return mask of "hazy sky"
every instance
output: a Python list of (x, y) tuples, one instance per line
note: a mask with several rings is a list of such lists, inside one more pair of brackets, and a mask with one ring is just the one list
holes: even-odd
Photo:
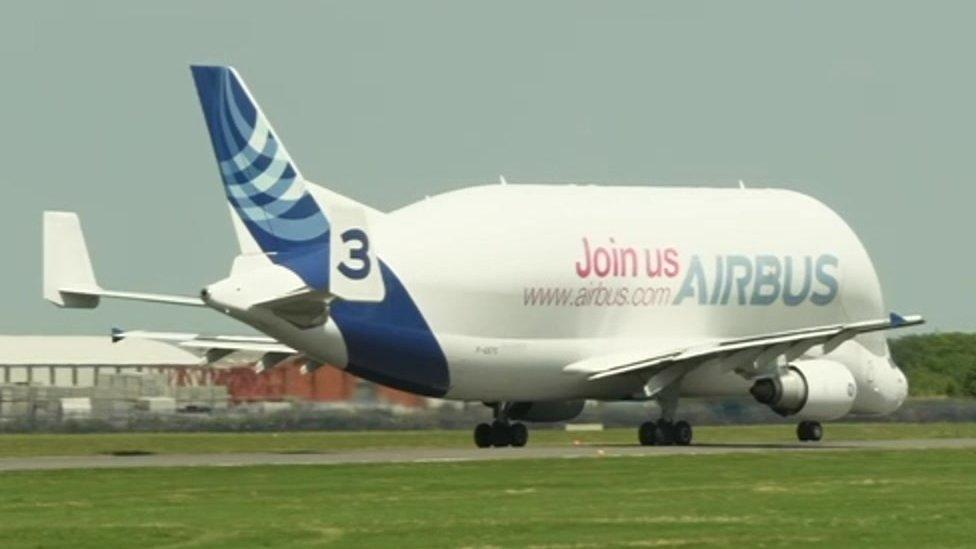
[(976, 124), (975, 5), (970, 2), (557, 2), (155, 2), (5, 2), (0, 21), (0, 140), (3, 262), (0, 333), (105, 333), (109, 327), (243, 332), (237, 324), (209, 310), (107, 302), (95, 311), (61, 311), (41, 299), (41, 212), (45, 209), (74, 209), (82, 218), (100, 282), (109, 288), (189, 294), (226, 275), (236, 245), (187, 64), (201, 62), (233, 64), (241, 71), (307, 178), (381, 209), (392, 209), (429, 195), (506, 176), (509, 182), (586, 182), (638, 185), (737, 185), (786, 187), (814, 195), (838, 211), (860, 235), (878, 268), (889, 308), (926, 314), (932, 330), (976, 329), (973, 277), (974, 128)]

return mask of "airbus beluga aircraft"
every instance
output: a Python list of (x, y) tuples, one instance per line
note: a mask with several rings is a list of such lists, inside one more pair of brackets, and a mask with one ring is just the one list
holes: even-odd
[(677, 416), (679, 397), (722, 397), (752, 394), (758, 402), (798, 421), (799, 440), (820, 440), (823, 422), (852, 414), (886, 414), (898, 408), (907, 395), (907, 380), (891, 359), (883, 330), (922, 323), (921, 316), (885, 315), (878, 277), (860, 240), (837, 214), (813, 198), (785, 190), (498, 184), (448, 192), (387, 213), (379, 211), (306, 181), (235, 69), (221, 66), (191, 67), (240, 249), (228, 276), (190, 297), (104, 290), (97, 284), (77, 215), (66, 212), (44, 213), (44, 296), (61, 307), (94, 308), (102, 297), (208, 307), (253, 327), (267, 337), (244, 337), (118, 330), (113, 336), (158, 339), (200, 351), (210, 362), (237, 350), (260, 354), (266, 368), (299, 354), (309, 370), (327, 364), (377, 383), (425, 396), (485, 403), (493, 409), (494, 421), (475, 427), (476, 446), (525, 446), (529, 434), (522, 421), (565, 421), (578, 416), (586, 400), (657, 400), (662, 414), (639, 426), (640, 444), (690, 444), (693, 428)]

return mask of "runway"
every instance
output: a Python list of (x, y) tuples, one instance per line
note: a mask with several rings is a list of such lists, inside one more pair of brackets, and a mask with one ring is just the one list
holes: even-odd
[(624, 445), (594, 445), (557, 447), (547, 446), (516, 448), (459, 448), (437, 449), (430, 448), (378, 449), (312, 453), (161, 454), (124, 455), (59, 456), (0, 458), (0, 471), (158, 467), (235, 467), (265, 465), (341, 465), (346, 464), (468, 462), (494, 460), (538, 459), (572, 459), (624, 457), (684, 456), (753, 453), (826, 452), (864, 450), (976, 449), (976, 438), (958, 438), (954, 439), (915, 439), (876, 441), (843, 441), (806, 444), (710, 444), (684, 446), (648, 447)]

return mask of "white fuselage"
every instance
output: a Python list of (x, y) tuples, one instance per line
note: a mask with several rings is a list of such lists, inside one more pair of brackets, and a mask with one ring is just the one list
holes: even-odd
[[(879, 283), (869, 257), (853, 232), (839, 216), (818, 201), (798, 193), (783, 190), (523, 185), (495, 185), (460, 190), (427, 199), (369, 221), (374, 249), (420, 312), (445, 359), (449, 383), (438, 397), (487, 401), (532, 401), (582, 398), (621, 399), (637, 396), (646, 380), (636, 375), (596, 383), (564, 369), (569, 364), (595, 356), (634, 351), (652, 353), (727, 338), (875, 318), (885, 315)], [(832, 357), (849, 367), (860, 387), (855, 411), (886, 412), (900, 405), (906, 389), (904, 378), (891, 362), (882, 336), (865, 334), (830, 351)], [(338, 316), (320, 327), (302, 330), (269, 315), (257, 317), (245, 311), (228, 312), (315, 358), (343, 368), (350, 362), (349, 339), (353, 323), (368, 341), (367, 323), (389, 323), (382, 333), (401, 336), (395, 315), (365, 315), (343, 327)], [(681, 384), (682, 394), (699, 396), (744, 395), (750, 382), (714, 363), (692, 371)], [(382, 365), (381, 383), (391, 375), (410, 377), (393, 363)], [(395, 361), (396, 355), (377, 353), (370, 362)], [(418, 354), (411, 368), (423, 368), (423, 356)]]

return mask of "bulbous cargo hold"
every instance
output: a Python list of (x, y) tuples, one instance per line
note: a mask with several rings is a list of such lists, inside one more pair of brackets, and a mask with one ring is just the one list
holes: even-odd
[[(436, 333), (539, 338), (595, 337), (667, 339), (700, 335), (708, 337), (733, 336), (885, 316), (875, 269), (856, 235), (838, 215), (818, 201), (796, 192), (770, 189), (741, 189), (520, 185), (496, 185), (449, 192), (390, 213), (377, 237), (390, 264), (403, 271), (419, 273), (412, 292)], [(437, 306), (445, 302), (464, 304), (460, 307)], [(442, 259), (450, 257), (451, 268), (445, 269)], [(488, 314), (467, 314), (474, 309)]]

